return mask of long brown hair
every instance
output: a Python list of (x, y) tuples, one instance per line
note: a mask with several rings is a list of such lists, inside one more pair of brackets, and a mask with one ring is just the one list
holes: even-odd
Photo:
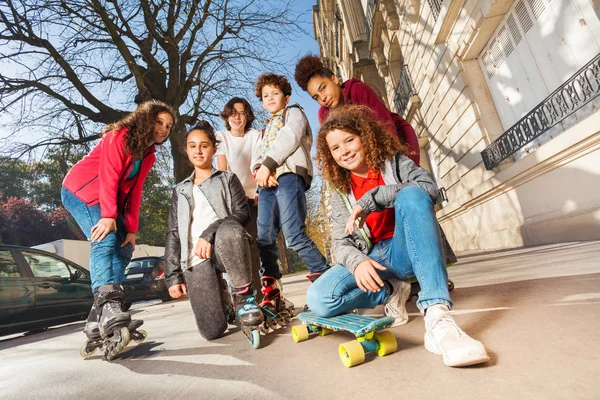
[(234, 107), (235, 104), (240, 103), (243, 105), (246, 118), (246, 124), (244, 128), (244, 132), (248, 132), (252, 127), (255, 117), (251, 106), (249, 102), (244, 98), (237, 97), (233, 97), (226, 103), (220, 115), (224, 122), (225, 126), (228, 131), (232, 129), (229, 123), (228, 118), (237, 112)]
[(155, 125), (159, 114), (163, 112), (169, 113), (173, 119), (173, 127), (176, 122), (176, 113), (172, 107), (160, 101), (148, 101), (141, 104), (132, 112), (120, 120), (116, 122), (106, 125), (102, 131), (102, 136), (108, 132), (112, 131), (117, 132), (125, 127), (128, 129), (128, 134), (125, 140), (125, 150), (135, 159), (141, 159), (152, 142), (155, 132)]
[(358, 105), (346, 105), (331, 111), (318, 132), (316, 147), (316, 161), (324, 179), (330, 182), (334, 188), (341, 190), (347, 194), (350, 190), (350, 171), (339, 166), (334, 159), (327, 143), (326, 138), (330, 132), (337, 129), (354, 134), (360, 137), (365, 150), (365, 157), (368, 167), (373, 170), (379, 172), (383, 170), (386, 160), (392, 159), (399, 150), (405, 155), (408, 149), (393, 135), (388, 132), (375, 118), (374, 112), (369, 107)]

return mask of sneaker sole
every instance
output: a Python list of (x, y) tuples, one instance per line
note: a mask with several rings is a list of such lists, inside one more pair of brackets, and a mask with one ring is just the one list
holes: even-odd
[(455, 359), (453, 360), (446, 356), (438, 347), (428, 333), (425, 333), (424, 344), (426, 349), (430, 352), (438, 355), (442, 355), (444, 364), (451, 367), (460, 367), (478, 364), (483, 363), (490, 361), (489, 356), (485, 353), (475, 352), (475, 351), (464, 354), (460, 359)]

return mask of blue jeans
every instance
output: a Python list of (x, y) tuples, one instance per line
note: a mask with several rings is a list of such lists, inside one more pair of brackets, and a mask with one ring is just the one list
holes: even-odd
[(306, 232), (305, 220), (307, 212), (304, 182), (300, 176), (292, 173), (281, 175), (278, 179), (279, 185), (271, 188), (260, 188), (258, 199), (257, 234), (257, 242), (261, 263), (260, 276), (271, 276), (279, 279), (281, 275), (278, 265), (279, 253), (276, 242), (278, 231), (282, 230), (288, 248), (294, 250), (307, 265), (310, 272), (324, 272), (328, 267), (326, 260), (312, 240), (308, 236)]
[[(123, 217), (120, 214), (117, 219), (117, 232), (111, 232), (100, 242), (92, 242), (90, 250), (90, 267), (92, 291), (95, 292), (101, 286), (107, 284), (120, 284), (123, 279), (125, 269), (132, 257), (133, 251), (131, 244), (121, 247), (121, 243), (125, 240), (126, 234)], [(101, 218), (101, 214), (100, 205), (88, 206), (63, 186), (61, 193), (62, 201), (65, 208), (75, 219), (89, 241), (91, 240), (91, 229)]]
[[(430, 306), (436, 304), (445, 304), (452, 309), (452, 305), (447, 284), (448, 278), (442, 248), (440, 234), (431, 198), (420, 188), (413, 186), (406, 186), (396, 196), (394, 205), (395, 211), (395, 229), (393, 237), (379, 242), (373, 246), (368, 254), (370, 258), (384, 266), (386, 271), (376, 271), (383, 280), (394, 278), (409, 280), (416, 277), (421, 288), (417, 305), (422, 312)], [(372, 308), (387, 301), (391, 293), (387, 285), (378, 292), (364, 292), (358, 288), (353, 274), (341, 265), (337, 265), (328, 271), (310, 286), (307, 292), (307, 303), (311, 310), (320, 316), (327, 317), (338, 315), (359, 308)]]

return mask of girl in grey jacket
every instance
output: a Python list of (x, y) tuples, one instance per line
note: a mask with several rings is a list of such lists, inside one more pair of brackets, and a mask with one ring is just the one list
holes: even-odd
[(332, 244), (333, 256), (338, 263), (312, 284), (307, 293), (307, 302), (312, 311), (321, 316), (329, 317), (360, 308), (371, 308), (385, 303), (384, 311), (404, 323), (408, 321), (405, 305), (410, 289), (409, 280), (416, 278), (421, 286), (417, 306), (424, 315), (425, 327), (425, 348), (431, 352), (442, 355), (445, 365), (462, 366), (486, 362), (489, 358), (482, 343), (470, 337), (457, 326), (450, 313), (453, 304), (450, 298), (441, 236), (434, 209), (434, 204), (438, 193), (436, 184), (428, 173), (403, 154), (406, 149), (375, 120), (367, 108), (360, 106), (345, 106), (332, 112), (321, 128), (317, 140), (317, 161), (324, 177), (335, 190), (332, 196)]
[(221, 274), (227, 273), (234, 299), (234, 310), (242, 325), (242, 329), (251, 341), (260, 340), (252, 335), (259, 335), (256, 327), (263, 322), (263, 315), (256, 302), (251, 272), (250, 251), (251, 238), (243, 227), (249, 220), (249, 211), (244, 188), (235, 174), (213, 168), (212, 159), (216, 151), (217, 141), (212, 127), (207, 121), (200, 121), (186, 136), (186, 153), (190, 162), (195, 167), (192, 175), (178, 184), (173, 191), (171, 208), (168, 220), (165, 273), (171, 297), (176, 299), (188, 294), (200, 333), (208, 341), (222, 336), (231, 320), (228, 315), (228, 296), (223, 293)]

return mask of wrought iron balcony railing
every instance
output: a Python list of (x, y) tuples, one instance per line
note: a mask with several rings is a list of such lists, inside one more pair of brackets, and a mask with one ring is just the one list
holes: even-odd
[(367, 43), (370, 43), (371, 35), (373, 27), (374, 21), (376, 2), (376, 0), (368, 0), (367, 4), (367, 8), (365, 24), (365, 30)]
[(497, 166), (503, 161), (586, 105), (600, 95), (600, 53), (589, 62), (538, 105), (493, 142), (481, 153), (486, 169), (490, 170)]
[(400, 115), (404, 117), (405, 112), (411, 97), (415, 94), (415, 92), (407, 65), (404, 65), (400, 74), (400, 78), (395, 91), (394, 102), (396, 108), (396, 112)]
[(430, 7), (434, 19), (434, 23), (438, 19), (443, 1), (444, 0), (427, 0), (428, 3)]

